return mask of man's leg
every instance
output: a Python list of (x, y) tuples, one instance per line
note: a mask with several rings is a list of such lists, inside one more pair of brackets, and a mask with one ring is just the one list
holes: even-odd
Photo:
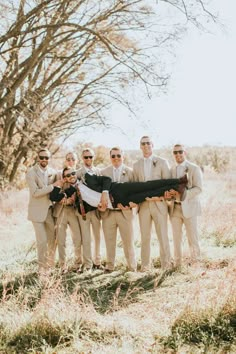
[(174, 207), (173, 214), (170, 218), (171, 223), (172, 227), (173, 240), (174, 248), (174, 256), (175, 266), (180, 266), (182, 262), (182, 232), (183, 220), (182, 209), (180, 205), (175, 205)]
[(62, 214), (57, 218), (56, 223), (56, 237), (58, 248), (59, 259), (59, 263), (60, 267), (65, 267), (66, 263), (66, 232), (68, 220), (67, 219), (67, 212), (65, 208), (63, 208)]
[(122, 241), (123, 247), (124, 252), (128, 268), (131, 271), (136, 271), (137, 267), (137, 265), (134, 246), (134, 240), (133, 221), (133, 217), (132, 210), (129, 210), (121, 212), (116, 212), (117, 223), (119, 228)]
[(75, 211), (72, 207), (68, 212), (68, 220), (69, 226), (71, 230), (71, 234), (74, 247), (74, 253), (75, 257), (74, 264), (77, 269), (82, 263), (82, 258), (81, 251), (82, 243), (81, 232), (78, 218), (75, 214)]
[(101, 264), (101, 250), (100, 252), (101, 244), (101, 222), (97, 215), (95, 210), (88, 213), (92, 214), (91, 215), (91, 220), (92, 228), (94, 239), (94, 256), (93, 254), (94, 264), (100, 266)]
[(90, 221), (89, 214), (87, 218), (87, 213), (86, 216), (86, 220), (83, 220), (82, 216), (79, 213), (78, 216), (81, 233), (82, 242), (83, 256), (83, 267), (86, 269), (91, 269), (93, 264), (92, 260), (91, 243), (91, 238)]
[(44, 222), (32, 222), (35, 232), (37, 249), (38, 261), (39, 271), (43, 270), (47, 268), (47, 237), (46, 228)]
[(151, 230), (152, 220), (149, 208), (149, 202), (144, 202), (140, 205), (139, 214), (139, 220), (141, 235), (141, 271), (146, 271), (150, 270), (151, 266), (151, 260), (150, 256), (151, 250)]
[(155, 203), (151, 202), (150, 201), (150, 205), (151, 213), (155, 226), (156, 233), (159, 241), (160, 253), (161, 268), (165, 270), (171, 268), (171, 258), (169, 242), (168, 235), (168, 226), (167, 221), (168, 213), (164, 214), (161, 213)]
[(191, 259), (194, 261), (196, 261), (200, 259), (200, 249), (198, 237), (197, 220), (197, 216), (193, 216), (195, 217), (188, 218), (184, 218), (184, 222), (186, 229), (186, 234), (188, 241), (190, 252)]
[(45, 221), (45, 225), (47, 236), (47, 247), (48, 245), (47, 254), (47, 262), (49, 267), (53, 267), (54, 265), (55, 259), (56, 243), (55, 224), (54, 219), (52, 215), (52, 210), (51, 207), (48, 211), (47, 217)]
[(104, 215), (102, 217), (102, 225), (103, 229), (106, 248), (106, 269), (110, 270), (114, 270), (115, 262), (116, 251), (117, 231), (117, 226), (116, 217), (115, 213), (120, 213), (120, 211), (113, 211), (109, 210), (111, 211), (106, 211)]

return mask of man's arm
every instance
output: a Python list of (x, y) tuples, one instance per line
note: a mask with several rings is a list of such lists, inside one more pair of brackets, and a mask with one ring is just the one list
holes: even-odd
[(30, 170), (26, 175), (26, 181), (29, 187), (30, 193), (33, 197), (38, 198), (44, 197), (44, 196), (48, 194), (53, 190), (54, 186), (53, 184), (46, 186), (39, 187), (37, 183), (36, 182), (36, 176), (34, 171), (32, 170)]

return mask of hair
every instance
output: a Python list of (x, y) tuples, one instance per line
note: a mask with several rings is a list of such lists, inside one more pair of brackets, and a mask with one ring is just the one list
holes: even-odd
[(44, 151), (48, 153), (50, 157), (51, 155), (50, 151), (46, 148), (42, 148), (38, 151), (38, 155), (42, 152)]
[(94, 151), (90, 148), (84, 148), (81, 153), (82, 158), (84, 156), (82, 155), (86, 152), (89, 152), (90, 153), (94, 156), (95, 155)]
[(71, 168), (67, 167), (65, 167), (62, 172), (62, 176), (64, 179), (65, 175), (64, 177), (64, 172), (68, 170), (71, 170)]
[(181, 146), (185, 152), (185, 146), (184, 145), (180, 143), (175, 143), (177, 144), (174, 144), (173, 148), (180, 147)]
[(110, 150), (110, 156), (112, 151), (113, 150), (118, 151), (119, 150), (123, 156), (123, 150), (118, 146), (114, 146), (116, 147), (112, 147)]
[(76, 152), (72, 151), (70, 151), (66, 153), (65, 158), (66, 159), (67, 159), (68, 155), (73, 155), (73, 156), (77, 161), (77, 156)]
[(143, 139), (145, 139), (143, 138), (148, 139), (152, 142), (152, 138), (150, 136), (146, 135), (145, 135), (141, 137), (140, 142), (141, 144), (142, 140)]

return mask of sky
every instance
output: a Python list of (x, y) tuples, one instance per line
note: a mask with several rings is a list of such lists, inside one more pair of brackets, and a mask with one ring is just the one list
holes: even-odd
[(191, 29), (175, 49), (175, 61), (172, 67), (172, 76), (169, 83), (167, 93), (154, 97), (150, 100), (144, 97), (140, 97), (139, 107), (134, 118), (126, 109), (115, 107), (109, 112), (109, 121), (113, 127), (109, 129), (98, 128), (79, 132), (77, 136), (79, 142), (91, 142), (94, 146), (103, 145), (110, 147), (118, 145), (125, 149), (138, 149), (140, 137), (144, 135), (151, 135), (153, 139), (155, 148), (170, 146), (179, 141), (187, 146), (215, 145), (220, 146), (236, 146), (236, 99), (235, 95), (236, 77), (236, 23), (235, 19), (236, 7), (236, 0), (216, 0), (218, 10), (223, 26), (217, 26), (212, 34), (204, 33)]

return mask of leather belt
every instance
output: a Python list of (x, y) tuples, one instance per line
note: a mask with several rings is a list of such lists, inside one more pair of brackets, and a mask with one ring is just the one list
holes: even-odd
[(174, 200), (174, 204), (179, 205), (181, 205), (181, 202), (175, 201)]

